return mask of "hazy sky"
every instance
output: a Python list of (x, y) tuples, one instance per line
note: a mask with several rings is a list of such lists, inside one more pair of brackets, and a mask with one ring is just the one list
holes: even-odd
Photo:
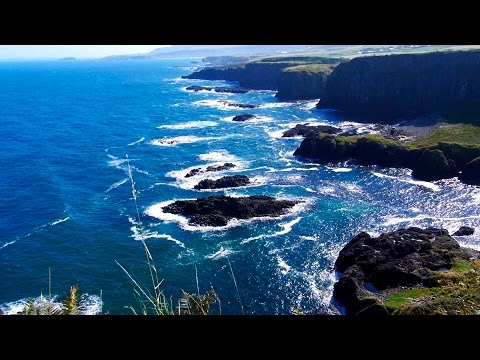
[(157, 48), (169, 45), (0, 45), (0, 59), (16, 59), (23, 58), (27, 59), (44, 58), (60, 58), (65, 57), (88, 58), (95, 58), (113, 55), (144, 53), (149, 52)]

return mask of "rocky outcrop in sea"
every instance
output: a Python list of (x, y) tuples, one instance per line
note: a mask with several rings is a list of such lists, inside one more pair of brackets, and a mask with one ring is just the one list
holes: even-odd
[(168, 213), (177, 214), (187, 217), (192, 225), (207, 226), (225, 226), (232, 219), (250, 219), (260, 217), (276, 217), (287, 214), (288, 210), (300, 202), (296, 200), (279, 200), (272, 197), (263, 195), (243, 197), (231, 197), (230, 196), (211, 196), (194, 200), (179, 200), (169, 205), (163, 207), (163, 211)]

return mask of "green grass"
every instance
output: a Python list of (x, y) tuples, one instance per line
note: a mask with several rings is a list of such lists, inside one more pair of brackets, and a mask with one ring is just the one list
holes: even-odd
[[(368, 135), (364, 135), (342, 136), (336, 136), (334, 137), (337, 143), (340, 144), (352, 144), (356, 143), (359, 139), (365, 139), (386, 145), (399, 145), (399, 143), (393, 140), (389, 139), (377, 134), (369, 134)], [(331, 135), (322, 133), (318, 135), (320, 137), (333, 136)]]
[(393, 314), (408, 315), (475, 315), (480, 315), (480, 260), (475, 261), (457, 260), (450, 271), (440, 272), (435, 276), (440, 286), (429, 288), (407, 289), (388, 294), (385, 299), (384, 305), (393, 310)]
[(303, 65), (299, 65), (290, 67), (283, 69), (283, 72), (300, 72), (315, 73), (319, 73), (327, 75), (330, 75), (334, 68), (335, 67), (331, 65), (321, 64), (307, 64)]
[(435, 291), (430, 288), (419, 288), (415, 289), (409, 289), (403, 290), (393, 293), (387, 294), (384, 304), (386, 306), (393, 309), (399, 309), (400, 307), (410, 303), (414, 300), (414, 301), (431, 295)]
[(479, 147), (480, 145), (480, 126), (476, 126), (468, 124), (457, 124), (453, 125), (446, 125), (432, 131), (432, 132), (429, 136), (404, 144), (411, 148), (425, 148), (434, 146), (442, 142), (447, 143), (456, 143), (462, 145), (469, 145)]
[(464, 273), (468, 272), (474, 268), (473, 263), (471, 262), (459, 260), (454, 265), (452, 269), (454, 272), (463, 273)]

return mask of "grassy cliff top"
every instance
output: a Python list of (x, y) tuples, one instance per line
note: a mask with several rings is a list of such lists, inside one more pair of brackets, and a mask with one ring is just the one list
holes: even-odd
[(468, 124), (448, 124), (433, 130), (428, 136), (406, 143), (407, 146), (413, 148), (424, 148), (434, 146), (440, 143), (454, 143), (476, 147), (480, 147), (480, 126), (476, 126)]
[(283, 70), (283, 72), (298, 72), (317, 73), (321, 73), (327, 75), (329, 75), (333, 70), (334, 66), (330, 65), (322, 64), (304, 64), (300, 65), (289, 67)]
[(440, 286), (429, 288), (396, 289), (387, 293), (384, 297), (384, 305), (389, 308), (394, 314), (407, 315), (423, 315), (430, 314), (453, 315), (467, 314), (474, 315), (480, 314), (480, 290), (479, 286), (480, 278), (480, 261), (475, 261), (457, 260), (455, 266), (448, 271), (442, 273), (438, 273), (437, 278)]

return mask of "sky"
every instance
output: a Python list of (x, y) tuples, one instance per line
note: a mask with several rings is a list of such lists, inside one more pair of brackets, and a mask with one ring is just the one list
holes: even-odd
[(77, 58), (98, 58), (113, 55), (144, 53), (149, 52), (157, 48), (164, 47), (170, 45), (0, 45), (0, 59), (29, 59), (52, 58), (74, 57)]

